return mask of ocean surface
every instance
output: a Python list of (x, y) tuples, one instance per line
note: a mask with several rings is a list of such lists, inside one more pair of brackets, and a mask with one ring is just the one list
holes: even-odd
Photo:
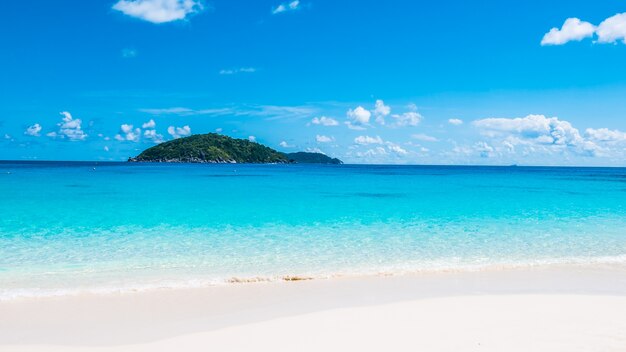
[(466, 167), (415, 166), (225, 165), (30, 162), (1, 162), (0, 167), (0, 300), (31, 296), (128, 291), (158, 288), (196, 287), (245, 281), (333, 277), (347, 275), (388, 274), (444, 270), (462, 270), (555, 264), (626, 264), (626, 169), (606, 168)]

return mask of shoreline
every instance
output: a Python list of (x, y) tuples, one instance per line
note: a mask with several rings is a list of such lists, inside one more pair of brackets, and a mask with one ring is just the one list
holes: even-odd
[[(607, 301), (613, 309), (605, 312), (606, 330), (614, 326), (612, 312), (626, 313), (626, 271), (623, 266), (595, 265), (485, 271), (436, 273), (286, 282), (267, 282), (241, 285), (237, 284), (193, 289), (171, 289), (146, 292), (22, 299), (0, 302), (0, 351), (61, 351), (71, 347), (79, 351), (97, 348), (114, 351), (133, 350), (143, 345), (148, 350), (167, 350), (167, 343), (198, 341), (198, 349), (230, 331), (253, 333), (272, 331), (279, 325), (288, 336), (302, 334), (304, 326), (315, 328), (316, 321), (327, 319), (340, 321), (355, 316), (363, 316), (363, 323), (378, 321), (376, 316), (397, 311), (426, 310), (440, 306), (442, 316), (451, 319), (471, 319), (472, 315), (463, 311), (471, 301), (483, 307), (485, 316), (500, 314), (498, 304), (510, 305), (506, 316), (525, 314), (525, 307), (537, 305), (551, 307), (556, 301), (571, 302), (562, 306), (568, 309), (551, 317), (558, 320), (569, 310), (593, 321), (589, 312), (599, 312)], [(429, 320), (440, 318), (431, 314), (406, 317), (413, 324), (423, 324)], [(407, 320), (401, 324), (390, 318), (382, 322), (392, 330), (406, 328)], [(624, 335), (612, 338), (622, 339), (619, 346), (626, 348), (626, 325)], [(459, 306), (460, 311), (448, 310), (445, 306)], [(537, 323), (550, 317), (534, 317)], [(475, 316), (476, 322), (486, 322), (479, 316)], [(452, 329), (451, 333), (463, 333)]]
[(176, 282), (172, 281), (155, 284), (142, 284), (136, 283), (129, 285), (69, 288), (38, 288), (39, 292), (32, 292), (32, 288), (20, 288), (0, 289), (0, 303), (34, 299), (62, 298), (67, 297), (78, 297), (87, 295), (102, 296), (150, 293), (151, 292), (197, 290), (208, 289), (225, 286), (252, 284), (268, 284), (286, 282), (340, 280), (356, 280), (391, 277), (405, 277), (454, 274), (488, 273), (526, 271), (593, 269), (609, 268), (609, 270), (623, 270), (626, 274), (626, 256), (603, 257), (596, 258), (592, 261), (569, 258), (565, 260), (550, 262), (508, 263), (456, 266), (438, 268), (434, 267), (417, 270), (389, 270), (358, 272), (348, 272), (333, 274), (308, 275), (294, 274), (271, 276), (232, 277), (224, 279), (192, 279)]

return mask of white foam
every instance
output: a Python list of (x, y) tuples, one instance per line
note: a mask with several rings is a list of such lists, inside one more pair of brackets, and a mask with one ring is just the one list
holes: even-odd
[(131, 283), (108, 285), (99, 285), (87, 286), (80, 283), (73, 287), (53, 288), (20, 288), (22, 287), (0, 289), (0, 301), (9, 301), (23, 299), (46, 298), (85, 295), (118, 295), (160, 290), (193, 289), (224, 285), (301, 280), (372, 276), (388, 276), (446, 272), (470, 272), (494, 270), (506, 270), (558, 266), (596, 266), (600, 265), (623, 266), (626, 270), (626, 254), (616, 256), (592, 257), (566, 257), (562, 258), (530, 260), (525, 262), (509, 262), (503, 261), (479, 264), (467, 263), (452, 264), (448, 261), (435, 261), (420, 264), (412, 263), (376, 268), (309, 273), (305, 274), (297, 273), (290, 275), (265, 275), (220, 277), (200, 279), (150, 281), (150, 283), (141, 282), (140, 278)]

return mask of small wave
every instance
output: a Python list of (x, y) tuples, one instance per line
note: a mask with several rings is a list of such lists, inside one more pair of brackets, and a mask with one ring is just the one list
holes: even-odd
[(311, 275), (295, 275), (237, 277), (204, 279), (198, 279), (175, 281), (170, 280), (156, 283), (144, 284), (138, 283), (115, 286), (60, 288), (10, 288), (0, 289), (0, 302), (22, 299), (33, 299), (88, 295), (120, 295), (161, 290), (196, 289), (235, 284), (255, 284), (277, 282), (296, 282), (327, 279), (356, 278), (360, 277), (399, 276), (419, 274), (453, 273), (544, 268), (556, 266), (583, 267), (594, 267), (606, 265), (626, 270), (626, 254), (617, 256), (588, 258), (579, 258), (575, 257), (554, 259), (543, 259), (524, 262), (506, 262), (479, 264), (453, 265), (446, 263), (432, 263), (422, 266), (384, 268), (380, 270), (366, 270), (344, 271)]

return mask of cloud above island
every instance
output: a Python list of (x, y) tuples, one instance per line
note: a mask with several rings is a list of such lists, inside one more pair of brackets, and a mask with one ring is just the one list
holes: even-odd
[(191, 135), (191, 129), (189, 125), (186, 125), (182, 127), (169, 126), (167, 130), (168, 134), (169, 134), (175, 139), (188, 136)]

